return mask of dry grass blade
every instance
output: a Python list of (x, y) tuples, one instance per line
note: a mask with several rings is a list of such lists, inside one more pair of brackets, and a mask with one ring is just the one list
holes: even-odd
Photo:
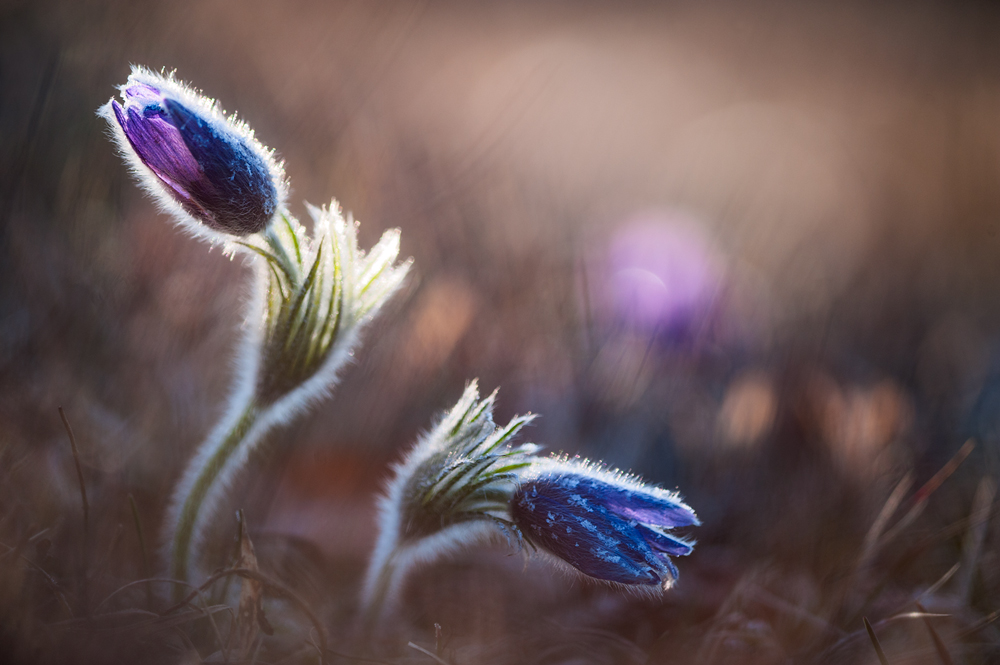
[(70, 442), (79, 484), (83, 509), (84, 529), (85, 539), (89, 534), (89, 504), (86, 492), (86, 488), (77, 446), (73, 432), (62, 407), (58, 407), (58, 411)]
[(374, 663), (380, 665), (394, 665), (391, 662), (378, 659), (352, 655), (343, 653), (328, 648), (324, 651), (330, 655), (348, 660), (367, 663)]
[(951, 460), (947, 463), (929, 480), (918, 491), (913, 498), (914, 502), (926, 501), (928, 497), (942, 485), (944, 481), (954, 473), (958, 467), (968, 456), (972, 452), (976, 445), (974, 440), (968, 439)]
[(758, 584), (753, 600), (768, 608), (796, 618), (822, 631), (840, 638), (844, 636), (844, 631), (822, 618), (769, 592)]
[(949, 653), (942, 639), (930, 621), (930, 615), (926, 614), (926, 610), (921, 603), (917, 602), (916, 605), (921, 612), (925, 613), (923, 621), (934, 643), (936, 650), (943, 665), (954, 665), (954, 662)]
[(114, 633), (133, 632), (143, 628), (160, 629), (170, 629), (207, 616), (210, 620), (215, 614), (232, 611), (227, 605), (214, 605), (195, 608), (168, 616), (162, 616), (150, 611), (134, 608), (98, 614), (54, 623), (53, 627), (76, 628), (88, 631)]
[(963, 570), (958, 580), (958, 595), (964, 602), (968, 602), (972, 589), (973, 579), (975, 575), (985, 536), (993, 501), (996, 494), (996, 483), (991, 477), (983, 477), (980, 482), (974, 497), (970, 520), (970, 524), (963, 543), (963, 549), (964, 553), (962, 565)]
[[(148, 579), (152, 577), (152, 573), (147, 550), (141, 518), (133, 495), (129, 492), (128, 500), (140, 547), (143, 564), (143, 576)], [(147, 607), (152, 609), (153, 603), (153, 593), (151, 584), (146, 583), (146, 593)]]
[[(928, 613), (927, 612), (902, 612), (881, 620), (872, 626), (866, 617), (862, 617), (870, 641), (874, 632), (874, 627), (882, 628), (892, 623), (907, 620), (929, 618), (944, 618), (952, 615)], [(838, 660), (830, 660), (834, 655), (854, 646), (864, 639), (865, 632), (858, 630), (847, 635), (825, 649), (818, 661), (823, 662), (841, 662)]]
[(913, 483), (912, 475), (908, 472), (892, 491), (866, 535), (862, 548), (862, 552), (857, 565), (857, 570), (863, 570), (876, 550), (876, 546), (889, 521), (900, 505)]
[(978, 621), (967, 629), (956, 635), (956, 640), (963, 640), (985, 628), (999, 619), (1000, 619), (1000, 610), (997, 610)]
[(94, 578), (100, 578), (104, 574), (114, 555), (116, 549), (120, 543), (124, 532), (124, 524), (118, 523), (104, 556), (100, 559), (94, 567)]
[[(234, 642), (233, 647), (238, 660), (247, 660), (253, 652), (260, 630), (269, 635), (274, 633), (263, 614), (263, 584), (255, 579), (242, 577), (240, 597), (234, 630)], [(252, 543), (249, 538), (244, 512), (240, 510), (239, 514), (240, 526), (240, 552), (236, 567), (259, 572), (257, 561)]]
[(916, 612), (907, 612), (899, 613), (882, 620), (877, 624), (881, 626), (893, 622), (905, 619), (930, 618), (943, 618), (950, 617), (950, 614), (938, 613)]
[(163, 616), (168, 615), (188, 605), (204, 591), (220, 580), (236, 576), (253, 579), (263, 584), (264, 588), (273, 594), (287, 599), (301, 611), (312, 624), (320, 639), (320, 664), (325, 663), (325, 654), (329, 651), (327, 637), (324, 627), (309, 605), (300, 597), (286, 586), (259, 572), (244, 568), (233, 568), (217, 572), (209, 577), (203, 584), (196, 588), (187, 596), (164, 612)]
[(934, 594), (948, 582), (961, 567), (961, 563), (956, 563), (937, 581), (927, 589), (920, 594), (915, 601), (919, 606), (919, 601), (927, 596)]
[(426, 655), (441, 665), (450, 665), (449, 663), (430, 651), (412, 642), (408, 642), (407, 646), (417, 651)]
[(882, 665), (889, 665), (889, 662), (882, 649), (878, 639), (871, 624), (867, 618), (868, 617), (863, 617), (863, 621), (868, 634), (871, 641), (881, 664)]
[(85, 613), (89, 612), (89, 583), (88, 579), (89, 557), (89, 543), (90, 539), (89, 528), (89, 504), (87, 496), (85, 483), (74, 434), (62, 407), (57, 409), (69, 439), (75, 465), (81, 496), (83, 515), (83, 526), (82, 569), (80, 577), (82, 603)]
[(929, 498), (957, 469), (975, 448), (975, 442), (970, 438), (952, 458), (917, 491), (911, 499), (911, 507), (903, 517), (889, 530), (885, 534), (881, 540), (883, 544), (891, 540), (914, 521), (922, 512)]
[(127, 589), (140, 584), (149, 585), (154, 582), (160, 582), (174, 585), (191, 586), (186, 583), (176, 579), (163, 577), (162, 578), (154, 577), (150, 577), (131, 581), (123, 585), (112, 592), (95, 606), (95, 611), (107, 604), (111, 599)]
[(46, 570), (23, 554), (23, 550), (29, 541), (25, 540), (16, 547), (12, 547), (3, 543), (0, 544), (8, 549), (4, 556), (10, 555), (14, 558), (23, 561), (32, 569), (42, 576), (46, 583), (56, 596), (62, 606), (66, 611), (69, 617), (73, 617), (75, 614), (71, 606), (62, 591), (58, 583)]

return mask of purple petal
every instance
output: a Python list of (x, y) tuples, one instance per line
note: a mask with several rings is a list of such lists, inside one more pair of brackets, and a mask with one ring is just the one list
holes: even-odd
[(159, 102), (162, 97), (161, 91), (153, 86), (144, 83), (134, 82), (124, 88), (124, 96), (127, 104), (134, 104), (143, 105), (153, 102)]
[(617, 514), (645, 524), (669, 528), (700, 525), (700, 522), (692, 509), (680, 501), (661, 494), (632, 489), (626, 486), (619, 486), (589, 478), (581, 478), (577, 489), (592, 501), (600, 503)]
[(139, 114), (132, 105), (124, 109), (115, 101), (112, 105), (117, 120), (130, 144), (143, 163), (156, 173), (158, 177), (176, 183), (181, 186), (200, 177), (198, 164), (187, 148), (179, 131), (167, 120), (160, 115)]
[(277, 207), (277, 193), (267, 165), (257, 153), (249, 148), (243, 140), (223, 127), (193, 112), (175, 100), (165, 99), (163, 104), (185, 145), (202, 170), (205, 184), (192, 193), (214, 214), (207, 222), (229, 232), (243, 235), (259, 231), (267, 224)]
[(511, 513), (515, 522), (531, 542), (568, 563), (586, 575), (600, 579), (630, 585), (657, 585), (662, 583), (666, 570), (662, 559), (655, 554), (641, 535), (625, 521), (596, 506), (589, 510), (574, 499), (567, 488), (556, 482), (541, 480), (524, 484), (515, 495), (511, 505)]
[(671, 556), (687, 556), (695, 549), (693, 544), (682, 539), (673, 536), (669, 534), (662, 533), (642, 525), (637, 525), (637, 529), (649, 545), (655, 550)]

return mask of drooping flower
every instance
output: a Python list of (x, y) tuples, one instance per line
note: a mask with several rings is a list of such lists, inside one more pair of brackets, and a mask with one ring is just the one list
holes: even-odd
[(511, 501), (511, 517), (527, 541), (591, 577), (625, 585), (671, 587), (678, 577), (678, 570), (669, 557), (690, 555), (694, 543), (669, 533), (670, 529), (701, 524), (693, 510), (675, 494), (644, 483), (630, 475), (605, 470), (591, 463), (557, 458), (538, 462), (517, 489)]
[(506, 426), (497, 427), (492, 416), (497, 392), (480, 401), (477, 384), (474, 380), (466, 388), (460, 400), (427, 435), (423, 437), (395, 468), (394, 474), (380, 503), (379, 538), (372, 556), (363, 592), (363, 601), (372, 621), (388, 614), (406, 576), (416, 564), (425, 563), (457, 548), (501, 534), (520, 541), (520, 535), (511, 520), (509, 506), (520, 472), (535, 462), (538, 446), (528, 443), (515, 446), (511, 443), (522, 427), (534, 419), (533, 415), (516, 416)]
[(147, 190), (195, 234), (225, 241), (228, 236), (244, 236), (262, 231), (282, 207), (287, 188), (282, 167), (245, 124), (223, 114), (216, 104), (170, 76), (161, 76), (143, 68), (135, 67), (121, 91), (123, 104), (113, 98), (98, 111), (109, 123), (120, 149)]

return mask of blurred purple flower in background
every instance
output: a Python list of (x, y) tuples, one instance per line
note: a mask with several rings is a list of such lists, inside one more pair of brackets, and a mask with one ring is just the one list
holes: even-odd
[(529, 542), (593, 578), (628, 585), (672, 587), (679, 574), (669, 556), (688, 556), (693, 550), (693, 543), (667, 533), (670, 528), (700, 525), (693, 510), (680, 500), (678, 495), (644, 483), (627, 474), (608, 472), (591, 465), (556, 461), (535, 477), (521, 483), (511, 501), (511, 512), (514, 522)]
[(679, 334), (690, 332), (710, 311), (717, 297), (722, 281), (721, 269), (708, 241), (693, 219), (681, 213), (652, 211), (633, 216), (612, 235), (607, 255), (609, 278), (606, 294), (616, 318), (651, 331)]
[[(271, 152), (259, 143), (246, 125), (224, 116), (211, 101), (192, 91), (172, 78), (163, 77), (141, 68), (134, 68), (126, 84), (120, 88), (124, 105), (113, 99), (99, 111), (111, 124), (122, 152), (130, 161), (148, 190), (185, 222), (191, 221), (184, 214), (215, 231), (236, 236), (244, 236), (264, 230), (280, 206), (285, 192), (282, 167), (274, 161)], [(196, 233), (204, 233), (196, 224), (189, 224)]]

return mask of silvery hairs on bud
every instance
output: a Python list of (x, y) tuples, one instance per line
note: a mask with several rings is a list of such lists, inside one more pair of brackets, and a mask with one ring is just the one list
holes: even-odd
[(493, 420), (496, 392), (480, 401), (477, 382), (469, 383), (459, 401), (398, 463), (379, 503), (379, 534), (365, 580), (362, 601), (370, 620), (378, 620), (391, 612), (407, 575), (417, 565), (429, 562), (467, 545), (503, 536), (520, 541), (520, 534), (511, 521), (509, 502), (521, 470), (530, 465), (538, 448), (533, 444), (512, 445), (513, 438), (535, 417), (531, 414), (514, 417), (505, 427), (497, 427)]
[(388, 230), (367, 254), (357, 247), (357, 223), (343, 217), (336, 202), (325, 208), (309, 207), (313, 220), (312, 236), (285, 211), (262, 233), (238, 241), (239, 245), (257, 255), (255, 287), (229, 410), (196, 453), (177, 487), (168, 521), (172, 574), (180, 579), (193, 579), (199, 570), (197, 557), (215, 513), (236, 475), (269, 429), (286, 423), (329, 394), (350, 357), (364, 327), (400, 287), (412, 262), (396, 263), (400, 238), (399, 230)]
[(607, 469), (589, 461), (559, 456), (535, 462), (524, 474), (511, 502), (512, 519), (530, 544), (589, 577), (632, 588), (670, 588), (678, 578), (678, 570), (669, 557), (689, 555), (695, 544), (670, 532), (674, 528), (697, 526), (700, 522), (692, 509), (676, 494), (645, 483), (633, 475)]
[(123, 104), (113, 98), (97, 112), (106, 119), (121, 153), (145, 190), (187, 230), (194, 235), (227, 245), (233, 239), (262, 231), (283, 208), (288, 189), (282, 165), (275, 160), (273, 152), (260, 143), (246, 124), (224, 114), (215, 102), (170, 75), (160, 75), (141, 67), (134, 67), (127, 81), (120, 89)]

